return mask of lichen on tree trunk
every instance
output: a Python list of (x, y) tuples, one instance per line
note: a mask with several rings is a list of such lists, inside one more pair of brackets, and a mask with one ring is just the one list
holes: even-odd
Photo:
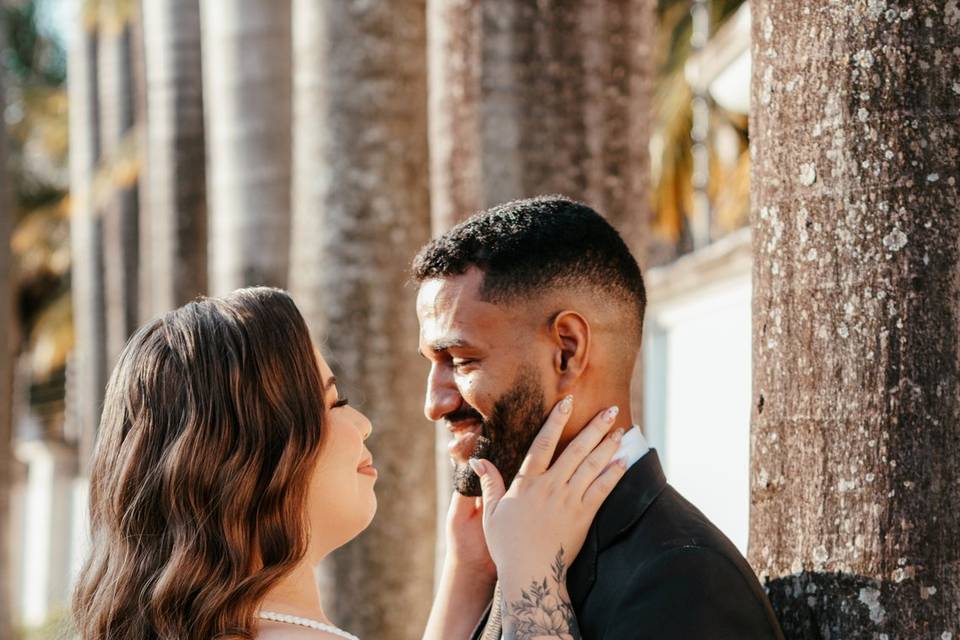
[(754, 397), (752, 433), (750, 562), (764, 580), (787, 638), (947, 638), (960, 636), (960, 335), (960, 231), (958, 186), (960, 155), (960, 8), (955, 0), (896, 3), (879, 0), (804, 3), (768, 0), (753, 4), (752, 217), (754, 228)]

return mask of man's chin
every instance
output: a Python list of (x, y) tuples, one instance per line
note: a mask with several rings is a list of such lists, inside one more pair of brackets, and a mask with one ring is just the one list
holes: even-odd
[(474, 472), (470, 466), (465, 464), (457, 466), (454, 478), (454, 487), (457, 492), (464, 496), (473, 497), (478, 497), (482, 496), (482, 491), (479, 476)]

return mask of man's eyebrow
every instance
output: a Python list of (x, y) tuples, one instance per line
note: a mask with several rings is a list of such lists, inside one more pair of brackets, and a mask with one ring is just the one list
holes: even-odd
[(430, 349), (435, 352), (445, 351), (451, 348), (469, 348), (473, 346), (466, 340), (459, 338), (452, 338), (454, 339), (442, 340), (430, 345)]
[[(467, 341), (461, 338), (454, 338), (452, 339), (442, 340), (432, 344), (427, 347), (432, 353), (439, 353), (447, 350), (451, 348), (471, 348), (474, 346)], [(418, 347), (417, 352), (421, 357), (427, 358), (427, 357), (422, 349)]]

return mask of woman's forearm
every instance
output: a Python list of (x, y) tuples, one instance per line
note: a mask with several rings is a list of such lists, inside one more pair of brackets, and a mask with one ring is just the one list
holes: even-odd
[(495, 582), (481, 572), (475, 571), (448, 560), (444, 564), (439, 585), (424, 634), (424, 640), (468, 640), (492, 598)]

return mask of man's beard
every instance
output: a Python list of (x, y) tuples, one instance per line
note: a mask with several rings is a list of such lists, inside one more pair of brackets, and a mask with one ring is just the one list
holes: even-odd
[[(533, 367), (525, 365), (520, 371), (509, 389), (495, 404), (489, 417), (482, 421), (481, 435), (477, 439), (477, 444), (471, 457), (487, 459), (496, 466), (507, 487), (512, 482), (547, 416), (542, 386)], [(455, 473), (454, 484), (457, 491), (464, 496), (482, 496), (480, 479), (469, 465), (458, 465)]]

